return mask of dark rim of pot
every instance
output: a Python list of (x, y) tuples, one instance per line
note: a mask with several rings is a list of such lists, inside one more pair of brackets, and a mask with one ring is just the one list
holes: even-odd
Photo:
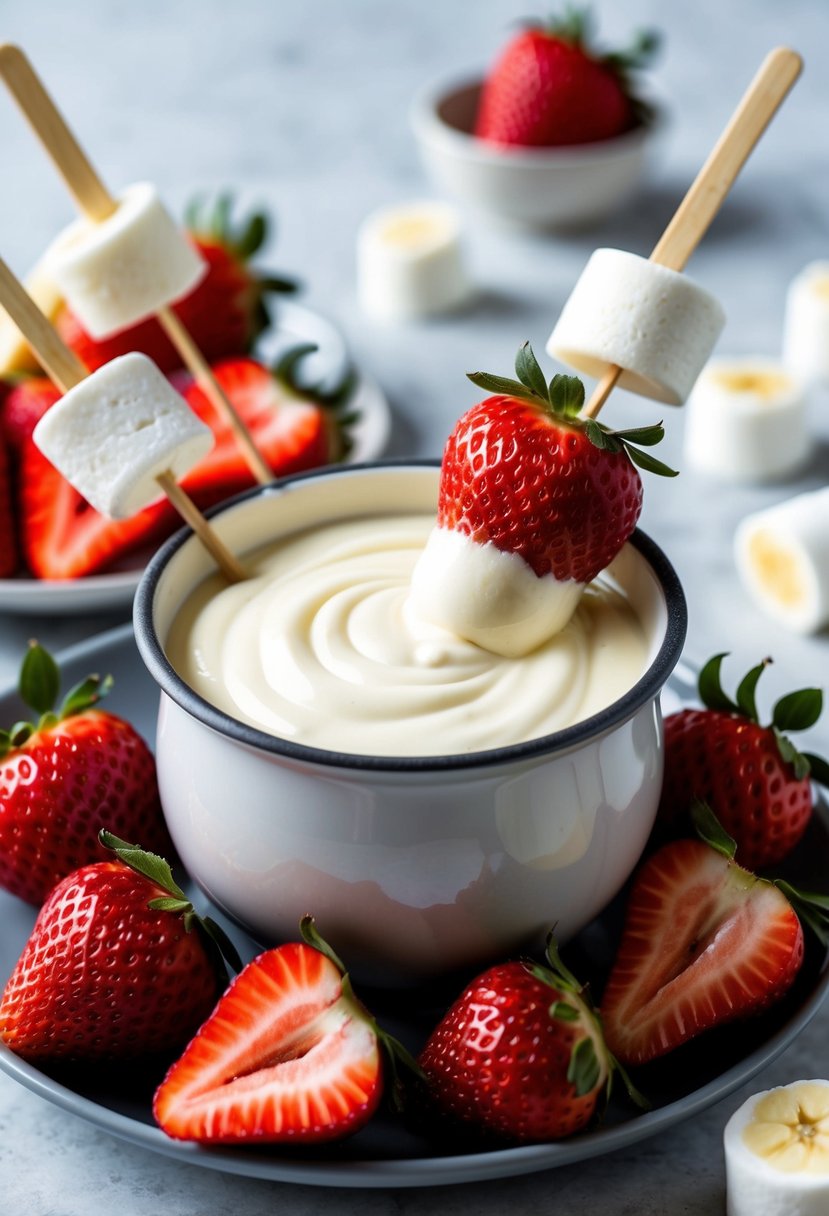
[[(267, 753), (310, 765), (359, 771), (414, 772), (461, 772), (565, 753), (587, 740), (598, 738), (631, 717), (642, 706), (658, 696), (679, 659), (684, 644), (687, 627), (687, 606), (679, 578), (662, 550), (637, 528), (628, 542), (645, 558), (660, 584), (666, 603), (667, 625), (659, 650), (641, 678), (620, 698), (606, 708), (572, 726), (529, 741), (471, 753), (406, 757), (365, 755), (309, 746), (276, 737), (235, 719), (194, 692), (170, 665), (154, 627), (153, 610), (157, 586), (168, 563), (193, 533), (184, 527), (168, 540), (150, 560), (138, 586), (134, 602), (134, 627), (138, 649), (149, 672), (162, 690), (194, 718), (229, 739)], [(438, 468), (439, 461), (402, 458), (322, 468), (284, 478), (272, 485), (256, 486), (205, 513), (209, 518), (253, 497), (282, 491), (284, 487), (321, 477), (352, 476), (367, 471), (401, 468)]]

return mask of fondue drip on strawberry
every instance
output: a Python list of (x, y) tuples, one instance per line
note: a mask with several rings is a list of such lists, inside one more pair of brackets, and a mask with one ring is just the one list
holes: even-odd
[(670, 477), (675, 472), (635, 446), (658, 444), (664, 433), (661, 424), (615, 433), (595, 420), (579, 418), (585, 395), (581, 379), (556, 374), (548, 385), (528, 343), (523, 344), (516, 359), (516, 380), (475, 372), (468, 378), (493, 394), (464, 413), (449, 438), (442, 461), (437, 522), (413, 573), (411, 608), (419, 616), (500, 655), (515, 656), (528, 653), (564, 627), (575, 610), (585, 586), (611, 563), (635, 528), (642, 506), (642, 486), (636, 466)]

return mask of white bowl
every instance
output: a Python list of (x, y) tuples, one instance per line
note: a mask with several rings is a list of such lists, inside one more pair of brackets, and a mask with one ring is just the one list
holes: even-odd
[[(651, 540), (636, 532), (610, 570), (633, 604), (650, 640), (645, 674), (621, 700), (576, 726), (530, 742), (468, 755), (397, 757), (343, 754), (286, 741), (236, 721), (195, 694), (171, 668), (163, 644), (183, 599), (213, 569), (199, 542), (185, 529), (165, 544), (148, 566), (135, 600), (135, 633), (142, 658), (162, 691), (156, 756), (162, 801), (173, 840), (189, 873), (213, 901), (261, 942), (294, 939), (301, 914), (313, 913), (322, 932), (361, 976), (394, 983), (501, 958), (543, 939), (552, 924), (563, 941), (592, 919), (619, 890), (641, 854), (655, 815), (662, 778), (662, 736), (659, 695), (682, 650), (686, 625), (685, 601), (675, 572)], [(343, 516), (436, 510), (438, 470), (435, 463), (390, 462), (313, 471), (242, 495), (212, 512), (212, 523), (234, 551), (241, 553), (285, 533)]]
[(409, 117), (425, 167), (437, 187), (471, 209), (490, 218), (530, 227), (584, 227), (598, 222), (632, 196), (643, 175), (654, 136), (661, 126), (660, 111), (654, 108), (652, 118), (616, 138), (575, 146), (511, 148), (495, 146), (472, 135), (482, 82), (478, 80), (459, 83), (439, 83), (428, 86), (414, 100)]

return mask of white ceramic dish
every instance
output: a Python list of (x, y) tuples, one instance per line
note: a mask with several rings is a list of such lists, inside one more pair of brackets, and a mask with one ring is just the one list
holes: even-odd
[[(138, 1068), (126, 1074), (113, 1069), (47, 1071), (27, 1064), (0, 1045), (0, 1068), (15, 1081), (65, 1111), (120, 1139), (191, 1165), (271, 1181), (331, 1187), (388, 1188), (456, 1184), (530, 1174), (594, 1158), (635, 1145), (706, 1110), (751, 1079), (785, 1049), (817, 1013), (829, 988), (829, 967), (823, 954), (810, 940), (804, 969), (790, 995), (766, 1015), (714, 1034), (637, 1078), (655, 1105), (649, 1113), (639, 1114), (617, 1094), (611, 1103), (606, 1122), (599, 1129), (559, 1143), (481, 1150), (438, 1147), (410, 1134), (390, 1115), (382, 1112), (361, 1134), (340, 1144), (302, 1152), (287, 1150), (206, 1149), (170, 1140), (153, 1123), (149, 1099), (164, 1067)], [(71, 648), (58, 657), (68, 685), (93, 670), (112, 671), (116, 680), (108, 704), (151, 739), (159, 695), (137, 652), (131, 629), (128, 625)], [(364, 994), (383, 1021), (417, 1049), (456, 991), (448, 984), (445, 989), (418, 992), (419, 1014), (412, 1018), (412, 993)], [(565, 959), (585, 976), (601, 978), (622, 917), (618, 900), (565, 950)], [(824, 807), (787, 868), (787, 877), (808, 889), (822, 889), (829, 871), (829, 825)], [(35, 909), (0, 891), (0, 984), (5, 983), (34, 921)], [(662, 695), (668, 713), (695, 694), (693, 674), (677, 668)], [(20, 709), (14, 687), (0, 692), (0, 722), (11, 722)], [(246, 958), (256, 947), (231, 926), (230, 931)]]
[(643, 176), (655, 136), (661, 128), (661, 110), (654, 110), (652, 119), (618, 137), (589, 144), (547, 148), (501, 148), (488, 144), (472, 135), (482, 82), (468, 80), (431, 83), (414, 98), (409, 118), (424, 166), (438, 189), (447, 193), (472, 211), (492, 219), (528, 227), (585, 227), (598, 222), (633, 195)]
[[(612, 899), (637, 861), (652, 826), (661, 782), (663, 745), (657, 697), (680, 655), (686, 628), (685, 602), (677, 577), (662, 552), (638, 532), (606, 572), (628, 596), (647, 638), (647, 667), (633, 687), (612, 705), (574, 726), (528, 742), (463, 755), (373, 756), (369, 725), (365, 732), (365, 754), (357, 755), (286, 741), (235, 720), (191, 690), (168, 662), (163, 644), (182, 601), (214, 568), (197, 539), (180, 532), (153, 556), (136, 594), (134, 616), (139, 651), (162, 690), (158, 735), (159, 784), (170, 831), (187, 869), (213, 901), (263, 942), (285, 939), (310, 904), (361, 975), (398, 973), (403, 982), (508, 953), (543, 937), (551, 922), (564, 942)], [(405, 512), (434, 515), (437, 502), (438, 464), (399, 461), (371, 466), (332, 467), (251, 491), (210, 513), (211, 522), (233, 552), (241, 555), (284, 534), (337, 519)]]
[[(40, 580), (26, 576), (0, 580), (0, 612), (62, 615), (106, 612), (129, 608), (145, 564), (151, 554), (134, 555), (123, 564), (125, 568), (70, 581)], [(326, 383), (335, 381), (347, 362), (347, 351), (343, 338), (334, 325), (322, 316), (292, 302), (280, 303), (279, 328), (270, 335), (262, 353), (268, 359), (274, 358), (287, 346), (301, 341), (315, 341), (320, 352), (308, 357), (308, 376)], [(360, 372), (351, 408), (360, 415), (352, 430), (353, 446), (347, 458), (348, 463), (364, 462), (381, 456), (388, 444), (392, 422), (389, 404), (381, 388), (370, 375)]]

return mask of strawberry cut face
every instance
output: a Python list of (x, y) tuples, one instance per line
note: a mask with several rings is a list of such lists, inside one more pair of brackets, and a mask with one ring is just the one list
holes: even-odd
[(155, 1096), (153, 1114), (170, 1137), (214, 1143), (269, 1142), (322, 1142), (358, 1130), (374, 1113), (382, 1091), (380, 1052), (376, 1032), (345, 988), (342, 974), (324, 954), (302, 943), (292, 943), (259, 955), (240, 973), (178, 1061), (172, 1066)]
[(622, 941), (601, 1004), (608, 1047), (623, 1064), (642, 1064), (667, 1053), (710, 1028), (763, 1010), (791, 987), (805, 954), (802, 928), (793, 908), (780, 889), (739, 867), (702, 841), (682, 840), (665, 846), (645, 864), (632, 887)]

